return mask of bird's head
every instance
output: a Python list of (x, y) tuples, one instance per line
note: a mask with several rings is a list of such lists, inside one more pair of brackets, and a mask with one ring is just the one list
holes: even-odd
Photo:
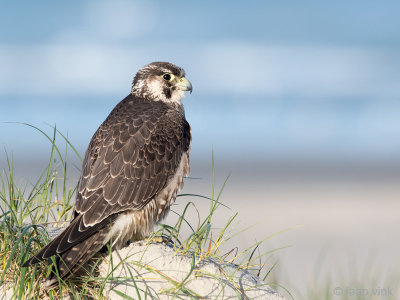
[(192, 85), (185, 77), (185, 71), (179, 67), (167, 62), (153, 62), (140, 69), (135, 76), (133, 82), (131, 92), (135, 96), (152, 100), (161, 101), (168, 103), (180, 104), (181, 99), (183, 98), (186, 91), (192, 92)]

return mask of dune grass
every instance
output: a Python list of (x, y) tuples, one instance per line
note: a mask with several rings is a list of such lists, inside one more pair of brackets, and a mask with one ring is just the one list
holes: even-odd
[[(41, 299), (45, 296), (49, 299), (59, 299), (67, 295), (73, 299), (105, 299), (103, 293), (108, 279), (113, 277), (113, 271), (117, 266), (113, 265), (110, 252), (111, 266), (108, 274), (104, 279), (89, 275), (80, 280), (70, 279), (63, 281), (60, 277), (58, 289), (45, 291), (41, 288), (42, 283), (52, 270), (52, 264), (44, 263), (27, 268), (22, 268), (21, 264), (39, 249), (49, 242), (48, 227), (53, 226), (63, 227), (69, 219), (72, 211), (76, 187), (70, 187), (67, 181), (67, 169), (71, 166), (67, 163), (69, 152), (73, 153), (81, 160), (79, 154), (65, 135), (54, 128), (50, 134), (29, 124), (25, 124), (43, 134), (49, 142), (51, 149), (48, 162), (36, 181), (31, 183), (25, 183), (21, 188), (14, 180), (14, 164), (12, 155), (5, 151), (7, 166), (1, 173), (0, 178), (0, 288), (0, 294), (8, 289), (12, 299)], [(201, 217), (194, 202), (188, 201), (182, 212), (176, 212), (178, 219), (175, 225), (160, 224), (159, 229), (151, 236), (149, 240), (161, 237), (172, 245), (177, 253), (185, 254), (190, 253), (193, 258), (193, 267), (202, 260), (210, 258), (217, 259), (222, 262), (236, 263), (238, 270), (247, 269), (265, 278), (272, 278), (273, 267), (264, 268), (263, 258), (268, 254), (278, 249), (271, 250), (267, 253), (260, 253), (259, 246), (265, 240), (272, 237), (268, 237), (241, 251), (234, 249), (224, 253), (220, 252), (225, 242), (241, 234), (231, 230), (232, 225), (236, 220), (237, 214), (227, 218), (226, 225), (221, 228), (213, 228), (213, 218), (215, 211), (224, 206), (220, 199), (228, 177), (218, 192), (214, 183), (214, 166), (212, 172), (212, 191), (210, 196), (180, 194), (177, 202), (189, 197), (197, 197), (209, 201), (211, 207), (205, 217)], [(175, 295), (181, 294), (196, 298), (201, 297), (186, 288), (184, 282), (171, 282), (172, 288), (169, 292)], [(187, 220), (186, 215), (189, 210), (195, 210), (198, 215), (197, 220)], [(134, 297), (115, 292), (125, 299), (141, 299), (141, 292), (137, 289), (137, 295)], [(184, 236), (182, 232), (183, 227), (189, 228), (190, 235)], [(132, 274), (131, 279), (135, 286), (135, 278)], [(243, 298), (238, 288), (238, 298)], [(159, 275), (158, 270), (149, 270)], [(63, 149), (59, 146), (60, 137)], [(227, 281), (231, 280), (228, 275)]]

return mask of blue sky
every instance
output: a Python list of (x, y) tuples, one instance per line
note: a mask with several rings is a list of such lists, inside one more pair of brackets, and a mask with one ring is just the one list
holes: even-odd
[(61, 3), (50, 1), (12, 1), (0, 3), (0, 143), (19, 157), (33, 153), (43, 153), (48, 147), (41, 137), (28, 128), (3, 122), (14, 121), (27, 122), (46, 129), (48, 124), (55, 125), (69, 136), (80, 152), (84, 151), (92, 134), (119, 100), (128, 94), (134, 73), (142, 66), (154, 60), (166, 60), (184, 67), (194, 87), (193, 94), (184, 99), (187, 117), (193, 128), (193, 157), (198, 160), (209, 159), (212, 147), (220, 158), (236, 159), (249, 156), (271, 160), (383, 161), (400, 162), (400, 34), (399, 1), (337, 1), (328, 3), (320, 1), (204, 1), (195, 2), (169, 1), (118, 1), (72, 1)]

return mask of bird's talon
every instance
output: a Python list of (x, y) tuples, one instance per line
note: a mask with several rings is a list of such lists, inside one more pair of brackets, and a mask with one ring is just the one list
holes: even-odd
[(170, 239), (167, 238), (162, 236), (152, 236), (154, 237), (150, 237), (145, 239), (146, 243), (146, 244), (155, 243), (163, 243), (168, 244), (170, 240)]

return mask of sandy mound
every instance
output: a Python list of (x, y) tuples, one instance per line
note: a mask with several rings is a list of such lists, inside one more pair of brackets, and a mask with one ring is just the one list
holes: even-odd
[[(139, 298), (138, 293), (143, 300), (147, 294), (147, 299), (191, 299), (195, 298), (216, 299), (259, 299), (284, 300), (284, 298), (271, 289), (268, 285), (257, 277), (244, 270), (238, 270), (235, 265), (212, 259), (197, 261), (190, 255), (175, 254), (174, 250), (164, 244), (151, 244), (147, 245), (142, 242), (137, 242), (123, 249), (113, 253), (112, 262), (105, 260), (100, 265), (100, 276), (106, 276), (109, 269), (114, 266), (113, 278), (108, 279), (106, 292), (111, 299), (123, 299), (119, 292), (134, 298)], [(120, 257), (123, 258), (122, 263)]]

